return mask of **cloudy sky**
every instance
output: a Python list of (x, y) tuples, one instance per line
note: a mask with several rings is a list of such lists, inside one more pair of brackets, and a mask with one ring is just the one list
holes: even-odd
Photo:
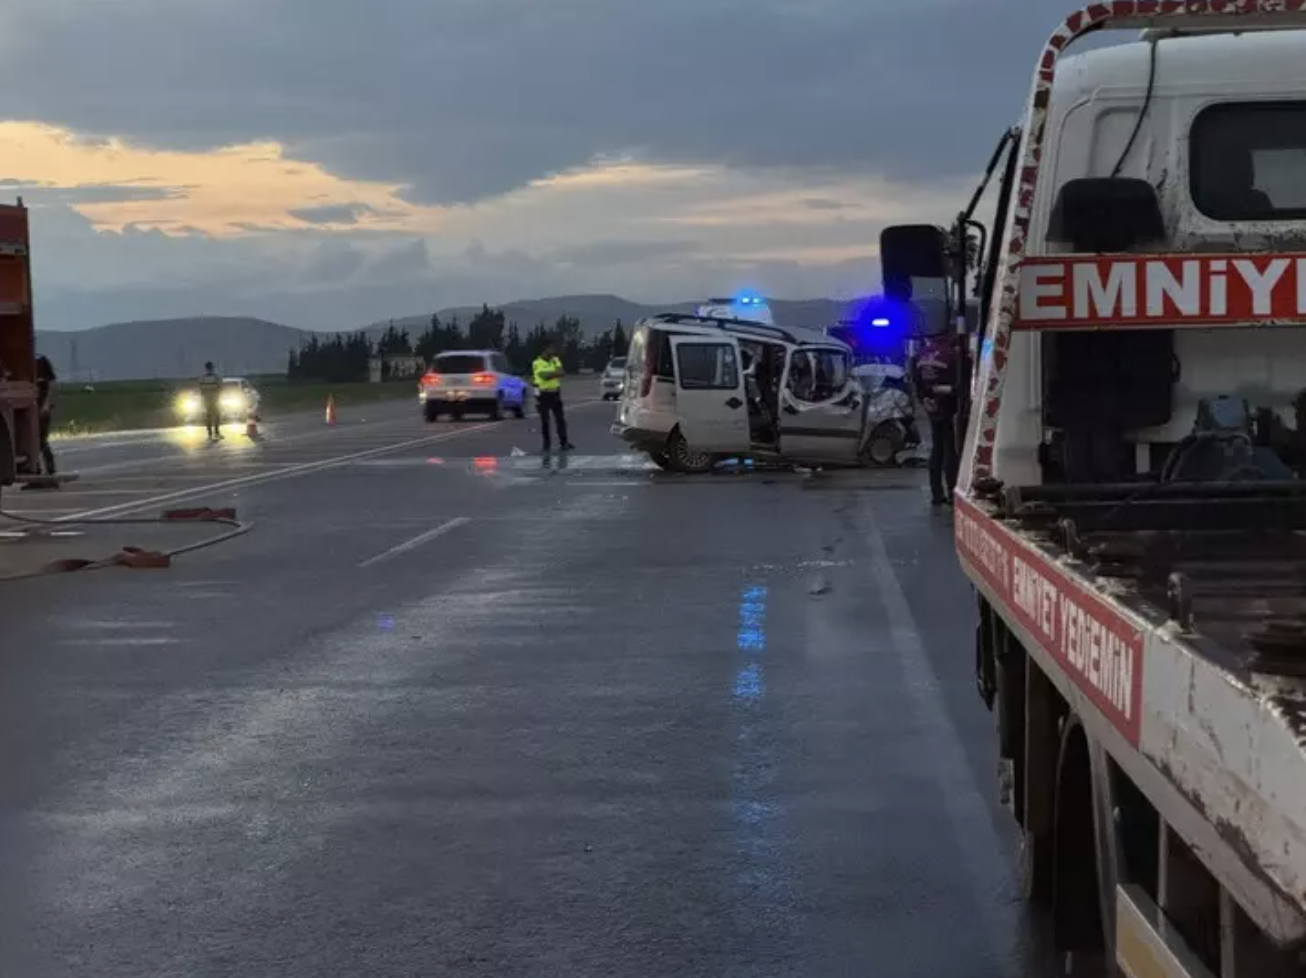
[(641, 301), (690, 299), (749, 286), (780, 297), (845, 296), (876, 289), (875, 244), (885, 222), (945, 219), (959, 209), (1002, 128), (1017, 121), (1039, 46), (1068, 7), (1039, 0), (420, 0), (5, 0), (0, 7), (0, 197), (23, 195), (33, 208), (40, 327), (81, 327), (120, 319), (232, 313), (261, 315), (299, 326), (336, 328), (458, 304), (581, 292), (610, 292)]

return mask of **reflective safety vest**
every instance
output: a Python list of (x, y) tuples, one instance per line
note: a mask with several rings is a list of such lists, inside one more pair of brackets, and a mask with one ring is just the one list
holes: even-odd
[(535, 359), (532, 366), (533, 380), (534, 385), (538, 391), (547, 392), (552, 392), (560, 390), (561, 384), (561, 377), (544, 377), (543, 374), (553, 371), (561, 371), (563, 367), (559, 358), (548, 359), (542, 356)]

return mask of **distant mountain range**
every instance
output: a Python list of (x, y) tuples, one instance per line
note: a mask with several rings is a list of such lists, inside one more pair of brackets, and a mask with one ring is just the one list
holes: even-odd
[[(199, 317), (117, 323), (80, 331), (39, 331), (38, 348), (50, 358), (59, 376), (68, 380), (111, 380), (192, 377), (202, 372), (204, 362), (212, 359), (219, 371), (228, 375), (277, 374), (286, 369), (287, 353), (309, 340), (310, 332), (259, 319), (230, 317)], [(691, 312), (698, 302), (644, 305), (609, 295), (577, 295), (518, 301), (498, 306), (524, 332), (542, 320), (551, 325), (564, 314), (579, 319), (585, 336), (600, 334), (619, 320), (628, 327), (642, 317), (661, 312)], [(824, 299), (770, 301), (776, 321), (796, 327), (824, 328), (844, 315), (848, 304)], [(415, 337), (429, 324), (430, 313), (385, 320), (362, 328), (377, 335), (392, 323)], [(455, 316), (465, 325), (480, 310), (480, 306), (443, 309), (438, 314), (445, 322)]]

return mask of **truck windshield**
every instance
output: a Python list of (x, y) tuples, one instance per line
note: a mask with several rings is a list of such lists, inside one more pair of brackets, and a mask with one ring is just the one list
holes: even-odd
[(1190, 190), (1196, 208), (1207, 217), (1221, 221), (1306, 219), (1306, 102), (1286, 102), (1224, 103), (1204, 109), (1194, 120), (1190, 135)]

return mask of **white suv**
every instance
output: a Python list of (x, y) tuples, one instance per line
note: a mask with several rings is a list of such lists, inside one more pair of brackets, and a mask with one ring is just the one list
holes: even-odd
[(428, 372), (420, 379), (419, 396), (425, 421), (432, 422), (446, 414), (457, 420), (467, 413), (484, 413), (497, 421), (507, 411), (519, 418), (525, 418), (527, 401), (531, 393), (530, 385), (515, 375), (503, 354), (492, 350), (445, 351), (435, 357)]

